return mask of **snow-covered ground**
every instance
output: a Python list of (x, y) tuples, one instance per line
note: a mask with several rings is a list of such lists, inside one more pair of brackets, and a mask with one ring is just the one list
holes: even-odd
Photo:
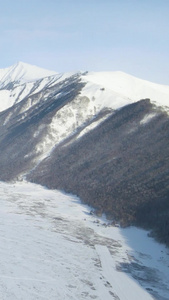
[[(156, 84), (130, 75), (123, 72), (90, 72), (83, 76), (82, 77), (87, 84), (83, 90), (83, 93), (90, 96), (95, 97), (98, 102), (102, 104), (104, 98), (104, 106), (111, 107), (115, 109), (119, 108), (125, 105), (147, 98), (151, 99), (151, 102), (155, 103), (156, 105), (165, 107), (165, 105), (168, 110), (169, 102), (169, 86), (165, 85)], [(100, 91), (98, 90), (100, 86)]]
[(105, 218), (100, 219), (90, 214), (90, 207), (81, 204), (78, 198), (56, 191), (52, 191), (37, 185), (25, 182), (10, 184), (0, 182), (0, 188), (0, 300), (7, 300), (39, 300), (43, 299), (56, 300), (107, 299), (130, 300), (169, 299), (169, 250), (148, 237), (146, 231), (134, 228), (123, 229), (116, 227), (108, 227)]

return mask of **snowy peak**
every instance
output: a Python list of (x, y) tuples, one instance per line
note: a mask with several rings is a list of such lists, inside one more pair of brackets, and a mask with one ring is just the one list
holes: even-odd
[(129, 104), (139, 101), (141, 99), (149, 98), (154, 103), (161, 106), (168, 111), (169, 109), (169, 86), (157, 84), (137, 78), (120, 71), (112, 72), (98, 72), (72, 73), (74, 72), (60, 74), (53, 71), (47, 70), (36, 66), (21, 62), (19, 62), (6, 69), (0, 69), (0, 111), (3, 111), (22, 101), (24, 99), (42, 91), (42, 93), (50, 87), (54, 86), (70, 80), (74, 76), (78, 74), (78, 78), (82, 81), (84, 86), (80, 92), (81, 97), (87, 97), (89, 101), (91, 110), (93, 113), (93, 106), (97, 111), (105, 108), (118, 109)]
[(36, 66), (21, 62), (19, 62), (6, 69), (1, 69), (0, 72), (0, 88), (4, 88), (8, 87), (10, 83), (20, 84), (28, 82), (33, 81), (46, 77), (57, 74), (56, 72), (47, 70)]
[(0, 70), (0, 112), (5, 110), (17, 104), (23, 100), (40, 92), (42, 92), (41, 97), (41, 101), (43, 101), (42, 95), (50, 88), (58, 84), (63, 83), (70, 80), (74, 77), (80, 77), (80, 73), (66, 73), (60, 74), (53, 71), (50, 71), (34, 66), (20, 62), (8, 68)]
[[(86, 96), (90, 99), (95, 98), (97, 104), (101, 107), (109, 107), (116, 109), (125, 105), (147, 98), (151, 99), (151, 101), (163, 106), (169, 106), (169, 86), (157, 84), (144, 80), (135, 77), (120, 71), (114, 72), (88, 72), (81, 74), (81, 79), (85, 84), (85, 88), (81, 92), (82, 96)], [(0, 69), (0, 86), (1, 92), (3, 89), (3, 102), (9, 102), (9, 105), (5, 105), (5, 107), (11, 106), (11, 96), (7, 95), (7, 100), (5, 99), (7, 92), (12, 90), (20, 85), (30, 83), (34, 84), (37, 80), (46, 78), (44, 82), (48, 81), (48, 77), (53, 75), (57, 76), (52, 81), (62, 81), (70, 77), (76, 73), (69, 73), (59, 74), (54, 71), (47, 70), (36, 66), (21, 62), (19, 62), (6, 69)], [(45, 85), (42, 87), (45, 88)]]

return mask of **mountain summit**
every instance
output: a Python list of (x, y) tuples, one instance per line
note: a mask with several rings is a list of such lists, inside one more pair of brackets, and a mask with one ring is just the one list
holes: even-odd
[(12, 106), (15, 103), (22, 100), (22, 99), (27, 96), (32, 92), (37, 92), (37, 86), (38, 88), (41, 81), (42, 81), (46, 83), (52, 79), (51, 77), (53, 76), (57, 76), (57, 72), (47, 70), (36, 66), (21, 62), (19, 62), (9, 67), (4, 69), (0, 69), (0, 111), (6, 110), (7, 108)]
[(56, 74), (57, 73), (53, 71), (49, 71), (42, 68), (25, 63), (21, 62), (18, 62), (10, 67), (3, 69), (0, 70), (0, 88), (3, 88), (8, 87), (8, 84), (13, 83), (18, 83), (20, 84), (25, 83), (30, 81), (34, 81), (39, 79), (42, 78)]
[(169, 149), (169, 122), (168, 111), (169, 87), (142, 80), (121, 72), (83, 72), (59, 74), (22, 63), (19, 63), (9, 68), (0, 70), (0, 133), (0, 179), (5, 181), (26, 179), (46, 186), (50, 188), (57, 188), (76, 194), (85, 202), (90, 204), (100, 213), (104, 212), (110, 217), (124, 226), (132, 224), (153, 229), (156, 236), (165, 243), (169, 244), (169, 190), (168, 179), (169, 161), (168, 157)]

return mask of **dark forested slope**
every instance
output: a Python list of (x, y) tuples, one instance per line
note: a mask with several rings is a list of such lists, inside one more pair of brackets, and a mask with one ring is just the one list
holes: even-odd
[(120, 222), (122, 226), (133, 224), (147, 228), (151, 228), (160, 241), (169, 244), (169, 119), (167, 113), (152, 105), (148, 99), (123, 107), (119, 111), (112, 112), (111, 116), (96, 128), (79, 138), (72, 136), (72, 138), (56, 147), (51, 156), (46, 159), (33, 171), (26, 177), (31, 181), (42, 184), (50, 188), (58, 188), (76, 194), (86, 203), (105, 213), (112, 218)]

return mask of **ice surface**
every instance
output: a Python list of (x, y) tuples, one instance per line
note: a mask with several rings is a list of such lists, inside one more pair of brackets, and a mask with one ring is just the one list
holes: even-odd
[[(169, 251), (164, 246), (157, 243), (151, 238), (147, 237), (147, 232), (134, 228), (123, 229), (109, 226), (105, 218), (99, 219), (90, 214), (90, 207), (81, 204), (77, 197), (56, 191), (48, 190), (38, 185), (25, 182), (17, 182), (12, 184), (0, 183), (0, 296), (4, 300), (36, 300), (46, 299), (55, 300), (69, 300), (94, 299), (147, 300), (152, 299), (167, 300), (169, 293)], [(129, 270), (132, 265), (136, 266), (134, 270)]]

